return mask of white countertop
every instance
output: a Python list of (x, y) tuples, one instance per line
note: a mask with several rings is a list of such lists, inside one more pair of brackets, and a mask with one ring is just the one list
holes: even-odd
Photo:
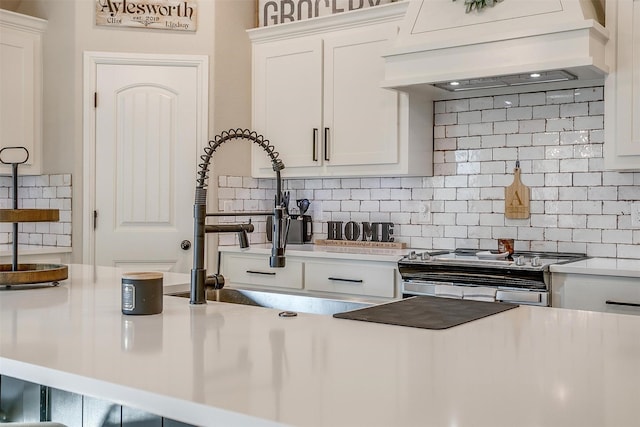
[(597, 258), (591, 258), (570, 263), (549, 266), (552, 273), (568, 273), (594, 275), (616, 276), (629, 277), (640, 277), (640, 260), (635, 259)]
[[(296, 318), (280, 318), (275, 310), (220, 303), (190, 306), (187, 299), (165, 296), (163, 314), (148, 316), (124, 316), (120, 310), (120, 270), (104, 267), (69, 265), (70, 278), (60, 286), (26, 290), (0, 291), (0, 373), (74, 392), (94, 396), (192, 424), (235, 426), (286, 424), (300, 426), (563, 426), (623, 427), (637, 425), (640, 390), (640, 317), (540, 307), (524, 306), (452, 328), (438, 331), (376, 324), (302, 313)], [(166, 285), (181, 283), (187, 275), (165, 274)]]
[[(286, 256), (292, 256), (334, 258), (374, 261), (396, 262), (401, 258), (412, 250), (417, 250), (408, 248), (402, 249), (376, 248), (333, 246), (310, 244), (288, 244), (286, 248)], [(218, 246), (219, 252), (242, 252), (260, 254), (270, 254), (272, 246), (270, 242), (267, 244), (254, 244), (246, 249), (242, 249), (238, 246)]]

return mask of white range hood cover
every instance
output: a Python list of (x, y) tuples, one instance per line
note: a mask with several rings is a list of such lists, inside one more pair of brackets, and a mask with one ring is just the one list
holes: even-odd
[[(601, 79), (609, 72), (605, 62), (605, 45), (608, 39), (608, 33), (601, 23), (604, 19), (600, 0), (504, 0), (492, 7), (486, 7), (478, 12), (465, 13), (464, 0), (404, 0), (409, 2), (406, 15), (393, 48), (385, 54), (385, 79), (383, 87), (405, 90), (428, 87), (432, 89), (434, 84), (453, 80), (470, 82), (476, 89), (483, 88), (477, 79), (491, 78), (487, 87), (496, 87), (506, 80), (518, 85), (536, 83), (528, 77), (530, 73), (561, 70), (578, 79)], [(510, 76), (506, 79), (496, 79), (497, 76)]]

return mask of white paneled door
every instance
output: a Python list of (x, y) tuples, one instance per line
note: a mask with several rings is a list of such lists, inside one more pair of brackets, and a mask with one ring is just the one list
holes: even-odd
[(191, 267), (193, 253), (185, 241), (191, 242), (193, 234), (193, 202), (198, 151), (198, 71), (196, 67), (150, 65), (96, 64), (96, 84), (97, 102), (95, 112), (95, 264), (121, 267), (126, 270), (146, 270), (187, 272)]

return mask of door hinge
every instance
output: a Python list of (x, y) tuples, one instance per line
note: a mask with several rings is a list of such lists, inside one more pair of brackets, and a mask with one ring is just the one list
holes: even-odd
[(97, 92), (94, 92), (94, 108), (97, 108)]
[(95, 230), (97, 227), (97, 220), (98, 214), (96, 210), (94, 210), (93, 213), (93, 229)]

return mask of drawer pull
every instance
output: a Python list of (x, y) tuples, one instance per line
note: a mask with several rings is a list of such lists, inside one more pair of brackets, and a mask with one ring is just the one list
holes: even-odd
[(330, 161), (329, 150), (328, 145), (329, 147), (329, 128), (325, 126), (324, 131), (324, 160), (326, 161)]
[(353, 283), (363, 283), (363, 280), (361, 279), (349, 279), (333, 277), (328, 277), (328, 280), (333, 281), (337, 281)]
[(313, 128), (313, 140), (312, 151), (313, 149), (312, 159), (314, 162), (318, 161), (317, 150), (318, 130), (318, 128)]
[(616, 305), (634, 307), (640, 307), (640, 303), (621, 302), (617, 301), (610, 300), (606, 300), (606, 304), (612, 305)]
[(266, 272), (260, 271), (246, 270), (246, 273), (250, 274), (254, 274), (267, 275), (274, 276), (277, 274), (274, 272)]

